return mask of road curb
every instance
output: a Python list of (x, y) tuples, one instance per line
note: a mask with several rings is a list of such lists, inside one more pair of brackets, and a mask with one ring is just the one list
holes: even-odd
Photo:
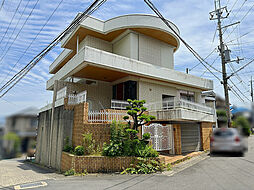
[(168, 176), (172, 176), (192, 166), (208, 158), (209, 152), (204, 152), (200, 154), (192, 157), (189, 157), (177, 160), (175, 164), (173, 165), (172, 170), (168, 171), (161, 172), (163, 173), (161, 174)]

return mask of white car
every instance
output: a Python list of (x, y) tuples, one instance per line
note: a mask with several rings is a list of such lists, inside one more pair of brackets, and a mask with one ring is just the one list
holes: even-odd
[(219, 128), (214, 130), (210, 139), (210, 153), (221, 152), (234, 152), (243, 155), (245, 151), (247, 151), (248, 148), (247, 143), (247, 139), (242, 136), (237, 129), (233, 128)]

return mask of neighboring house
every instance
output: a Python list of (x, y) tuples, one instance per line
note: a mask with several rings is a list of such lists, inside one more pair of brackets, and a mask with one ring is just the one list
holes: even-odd
[[(8, 155), (4, 155), (7, 157), (12, 156), (7, 154), (15, 154), (14, 150), (13, 149), (13, 144), (12, 140), (6, 140), (6, 136), (9, 136), (9, 138), (13, 138), (19, 139), (19, 146), (16, 151), (24, 152), (25, 153), (27, 151), (28, 147), (34, 146), (36, 138), (36, 132), (38, 124), (38, 109), (33, 107), (29, 107), (14, 114), (7, 117), (6, 119), (4, 135), (5, 137), (4, 143), (4, 147), (5, 153)], [(9, 135), (12, 134), (14, 135)]]
[[(216, 93), (212, 91), (205, 91), (207, 92), (203, 92), (202, 95), (205, 105), (211, 108), (216, 112)], [(217, 115), (214, 112), (214, 120), (217, 121)], [(213, 128), (218, 128), (217, 122), (216, 122), (214, 126), (213, 124)]]
[(3, 157), (4, 152), (3, 149), (3, 143), (4, 129), (4, 125), (2, 124), (0, 124), (0, 161)]
[[(158, 145), (157, 150), (168, 150), (172, 153), (179, 154), (196, 150), (209, 149), (211, 128), (216, 122), (214, 114), (214, 109), (205, 99), (201, 92), (213, 90), (213, 81), (174, 70), (174, 53), (178, 50), (180, 42), (176, 35), (157, 17), (150, 15), (135, 14), (120, 16), (104, 21), (91, 17), (86, 19), (71, 33), (61, 41), (62, 52), (49, 67), (49, 72), (54, 75), (47, 81), (46, 89), (53, 91), (53, 103), (42, 108), (39, 119), (38, 146), (41, 151), (37, 150), (37, 161), (51, 166), (57, 160), (56, 167), (59, 167), (60, 154), (56, 151), (61, 148), (63, 139), (67, 134), (72, 137), (72, 143), (76, 146), (83, 130), (76, 127), (81, 123), (77, 124), (78, 120), (90, 125), (109, 122), (118, 114), (118, 119), (122, 120), (127, 99), (133, 99), (146, 100), (149, 113), (155, 115), (157, 119), (151, 124), (151, 128), (166, 126), (169, 131), (165, 141), (157, 134), (152, 134), (153, 142)], [(63, 111), (72, 109), (66, 107), (66, 97), (70, 97), (67, 104), (71, 105), (85, 101), (87, 106), (80, 108), (74, 107), (73, 112)], [(51, 158), (55, 161), (43, 160), (49, 156), (41, 155), (45, 147), (49, 147), (51, 152), (56, 152)], [(45, 139), (47, 135), (55, 138), (55, 131), (65, 131), (58, 134), (57, 138)], [(173, 23), (169, 22), (176, 32), (180, 33), (178, 29)], [(68, 121), (68, 127), (64, 125)], [(77, 141), (76, 136), (79, 136)]]

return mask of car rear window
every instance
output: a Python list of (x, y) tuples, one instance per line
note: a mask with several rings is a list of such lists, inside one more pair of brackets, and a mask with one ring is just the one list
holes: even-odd
[(227, 136), (232, 136), (235, 134), (230, 130), (226, 130), (224, 131), (216, 131), (214, 134), (214, 136), (226, 137)]

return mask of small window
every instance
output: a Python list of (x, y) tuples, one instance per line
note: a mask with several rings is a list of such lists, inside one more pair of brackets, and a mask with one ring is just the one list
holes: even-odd
[(174, 104), (174, 96), (166, 95), (163, 94), (162, 97), (162, 109), (168, 109), (173, 108)]
[(181, 99), (193, 102), (195, 102), (195, 93), (194, 92), (186, 91), (180, 91), (180, 97)]

